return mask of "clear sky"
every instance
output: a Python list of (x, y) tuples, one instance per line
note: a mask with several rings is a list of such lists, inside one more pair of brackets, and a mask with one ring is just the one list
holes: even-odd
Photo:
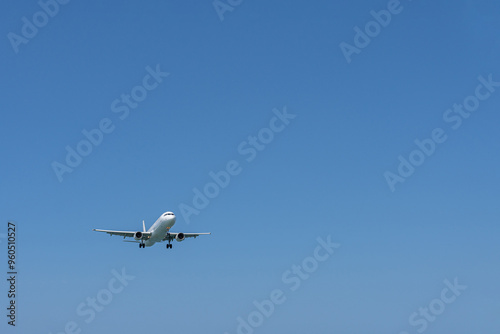
[[(137, 333), (142, 331), (176, 333), (498, 333), (500, 329), (499, 173), (500, 131), (500, 4), (496, 1), (361, 0), (352, 2), (254, 1), (72, 1), (5, 1), (0, 5), (2, 118), (0, 135), (2, 144), (0, 257), (3, 263), (1, 333)], [(172, 250), (160, 244), (144, 249), (91, 229), (140, 230), (143, 219), (148, 227), (166, 210), (177, 214), (176, 232), (213, 232), (207, 236), (175, 243)], [(17, 224), (16, 328), (7, 325), (7, 253), (5, 236), (9, 219)]]

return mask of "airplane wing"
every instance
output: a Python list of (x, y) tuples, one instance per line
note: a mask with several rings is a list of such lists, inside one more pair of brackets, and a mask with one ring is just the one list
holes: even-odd
[[(93, 229), (93, 231), (102, 232), (108, 233), (110, 235), (114, 235), (123, 236), (124, 238), (128, 237), (132, 237), (133, 238), (136, 232), (130, 231), (121, 231), (109, 230)], [(145, 240), (149, 239), (151, 236), (151, 232), (141, 232), (142, 234), (142, 239)]]
[[(183, 235), (182, 239), (191, 237), (195, 238), (199, 236), (200, 235), (209, 235), (212, 233), (183, 233), (179, 232), (179, 233), (172, 232), (168, 233), (170, 234), (170, 240), (176, 239), (177, 235), (181, 234), (182, 235)], [(167, 234), (162, 241), (168, 240), (169, 238), (169, 236)]]

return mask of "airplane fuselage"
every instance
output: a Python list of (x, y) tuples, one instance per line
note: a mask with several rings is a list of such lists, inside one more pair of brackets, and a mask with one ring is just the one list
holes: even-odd
[(145, 247), (151, 247), (157, 242), (164, 240), (171, 227), (175, 224), (176, 219), (175, 215), (171, 212), (166, 212), (159, 217), (153, 225), (149, 228), (147, 232), (151, 232), (151, 238), (144, 241)]

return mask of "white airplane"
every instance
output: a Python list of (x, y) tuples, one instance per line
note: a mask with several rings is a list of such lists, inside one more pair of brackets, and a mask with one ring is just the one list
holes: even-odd
[(124, 238), (128, 237), (132, 237), (136, 240), (125, 240), (123, 241), (139, 243), (139, 248), (151, 247), (157, 242), (168, 241), (166, 247), (167, 249), (172, 248), (171, 241), (175, 239), (179, 242), (183, 241), (186, 238), (192, 237), (196, 238), (200, 235), (208, 235), (212, 233), (184, 233), (180, 232), (178, 233), (170, 232), (170, 228), (175, 224), (176, 218), (173, 212), (168, 211), (161, 215), (151, 227), (146, 232), (145, 224), (143, 220), (143, 232), (139, 231), (135, 232), (131, 231), (119, 231), (95, 229), (92, 231), (103, 232), (113, 235), (123, 236)]

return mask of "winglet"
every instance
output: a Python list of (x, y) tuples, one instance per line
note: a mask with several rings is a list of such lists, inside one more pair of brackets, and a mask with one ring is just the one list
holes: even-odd
[(146, 232), (145, 223), (143, 219), (143, 232)]

